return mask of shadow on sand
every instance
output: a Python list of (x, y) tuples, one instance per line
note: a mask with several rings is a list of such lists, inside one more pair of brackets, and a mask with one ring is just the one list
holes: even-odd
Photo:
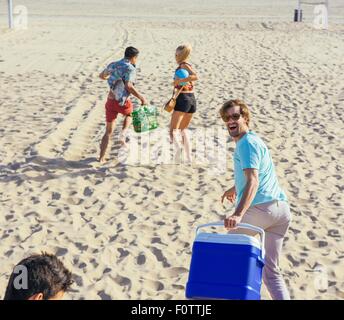
[(6, 165), (0, 165), (0, 182), (5, 182), (16, 181), (19, 183), (29, 180), (41, 182), (51, 179), (57, 179), (63, 176), (68, 176), (73, 177), (91, 175), (99, 175), (104, 176), (106, 171), (109, 169), (105, 166), (100, 166), (96, 158), (92, 157), (76, 161), (68, 161), (62, 158), (57, 158), (53, 159), (40, 156), (28, 157), (24, 162), (17, 162)]

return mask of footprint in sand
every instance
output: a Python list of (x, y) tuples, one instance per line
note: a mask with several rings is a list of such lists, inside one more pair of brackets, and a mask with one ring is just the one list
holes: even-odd
[(91, 259), (90, 262), (94, 268), (97, 268), (99, 265), (96, 261), (95, 259)]
[(61, 194), (57, 192), (53, 192), (52, 195), (52, 200), (59, 200), (61, 198)]
[(97, 160), (93, 160), (95, 161), (89, 163), (90, 166), (95, 169), (101, 168), (105, 163), (101, 163)]
[(298, 267), (300, 264), (300, 262), (295, 259), (294, 258), (291, 254), (288, 254), (287, 257), (288, 260), (292, 263), (293, 267)]
[(84, 190), (83, 195), (88, 197), (92, 196), (93, 192), (94, 194), (94, 189), (89, 187), (86, 187)]
[(310, 240), (315, 240), (316, 238), (315, 234), (311, 231), (309, 231), (308, 230), (307, 235)]
[(102, 300), (112, 300), (111, 296), (105, 293), (105, 291), (101, 291), (97, 293), (99, 294), (98, 295), (101, 299)]
[(166, 245), (162, 242), (160, 237), (153, 237), (151, 241), (151, 245), (152, 244), (156, 243)]
[(6, 215), (5, 217), (6, 221), (12, 220), (14, 216), (15, 215)]
[(185, 290), (185, 286), (176, 284), (172, 284), (172, 286), (174, 289), (181, 290)]
[(74, 244), (76, 245), (75, 246), (82, 252), (87, 250), (88, 249), (88, 245), (83, 245), (82, 243), (78, 242)]
[(183, 274), (188, 272), (188, 269), (187, 269), (183, 267), (171, 267), (173, 268), (166, 269), (164, 272), (165, 275), (170, 278), (173, 278), (181, 276)]
[(328, 246), (328, 242), (326, 241), (320, 241), (322, 240), (318, 241), (317, 240), (316, 247), (321, 248)]
[(115, 279), (115, 282), (121, 286), (128, 286), (129, 291), (131, 287), (131, 280), (129, 278), (118, 275)]
[(85, 200), (76, 197), (74, 198), (69, 198), (67, 199), (67, 203), (73, 205), (79, 205), (83, 203), (84, 201)]
[(58, 257), (63, 256), (69, 251), (65, 248), (57, 248), (56, 255)]
[(120, 248), (117, 249), (117, 250), (120, 254), (119, 259), (121, 259), (121, 260), (126, 257), (130, 254), (130, 252), (124, 249)]
[(152, 252), (155, 256), (158, 261), (162, 263), (164, 268), (167, 268), (171, 266), (167, 261), (166, 257), (163, 254), (161, 250), (154, 247), (152, 247), (151, 250)]
[(328, 231), (328, 236), (336, 238), (340, 238), (339, 231), (335, 229), (331, 229), (329, 230)]
[(146, 256), (142, 253), (140, 253), (137, 258), (137, 263), (138, 265), (142, 265), (145, 264), (146, 260)]
[(87, 267), (87, 264), (83, 262), (79, 264), (78, 268), (83, 269)]
[(83, 282), (82, 277), (74, 274), (73, 277), (74, 282), (78, 285), (77, 286), (81, 287), (83, 286)]
[(9, 258), (12, 254), (13, 252), (13, 250), (7, 250), (9, 251), (5, 252), (5, 256)]
[(136, 220), (137, 218), (135, 215), (131, 214), (129, 214), (128, 217), (129, 221), (132, 222)]
[(164, 289), (164, 285), (159, 281), (148, 280), (144, 280), (143, 283), (144, 288), (151, 289), (149, 290), (156, 291), (160, 291)]

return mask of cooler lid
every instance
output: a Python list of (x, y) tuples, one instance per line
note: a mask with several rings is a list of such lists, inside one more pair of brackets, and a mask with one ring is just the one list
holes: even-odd
[(257, 238), (243, 234), (228, 234), (208, 233), (198, 233), (196, 237), (195, 241), (200, 242), (201, 242), (228, 244), (250, 245), (262, 250), (261, 249), (261, 244), (259, 240)]

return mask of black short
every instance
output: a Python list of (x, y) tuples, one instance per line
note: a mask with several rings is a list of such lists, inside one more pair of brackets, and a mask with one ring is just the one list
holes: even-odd
[(176, 111), (178, 111), (188, 113), (195, 113), (196, 111), (196, 101), (194, 93), (181, 93), (178, 97), (176, 101), (176, 105), (174, 109)]

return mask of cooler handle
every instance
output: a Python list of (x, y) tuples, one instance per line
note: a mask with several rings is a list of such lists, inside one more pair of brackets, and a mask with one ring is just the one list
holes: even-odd
[[(265, 255), (265, 251), (264, 247), (265, 243), (265, 233), (263, 229), (259, 227), (255, 226), (245, 223), (239, 223), (238, 222), (237, 227), (244, 229), (248, 229), (259, 233), (260, 235), (261, 240), (262, 256), (263, 258)], [(218, 222), (216, 222), (199, 225), (196, 229), (196, 234), (198, 234), (199, 230), (200, 229), (205, 227), (216, 226), (220, 226), (224, 227), (224, 222), (222, 221)]]

